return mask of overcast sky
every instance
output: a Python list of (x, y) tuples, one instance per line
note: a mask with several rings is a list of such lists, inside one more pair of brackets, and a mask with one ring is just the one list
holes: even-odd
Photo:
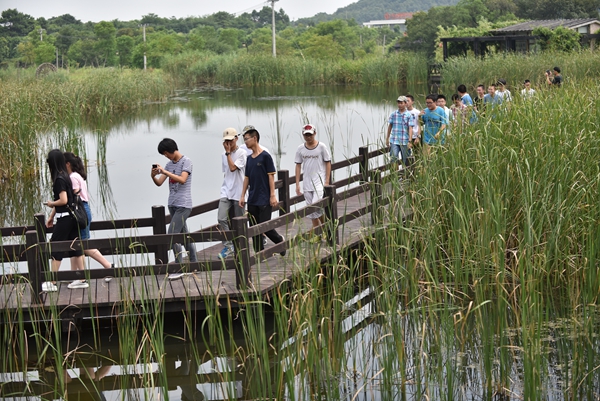
[[(161, 17), (173, 17), (202, 16), (214, 13), (218, 11), (224, 11), (234, 14), (240, 14), (244, 12), (250, 12), (254, 9), (260, 10), (264, 5), (270, 5), (270, 2), (261, 2), (257, 0), (117, 0), (0, 0), (0, 11), (15, 7), (19, 11), (30, 15), (36, 18), (41, 17), (49, 18), (66, 14), (70, 14), (83, 22), (91, 21), (96, 22), (104, 20), (108, 21), (116, 19), (123, 21), (138, 19), (147, 14), (154, 13)], [(280, 0), (275, 3), (276, 10), (283, 8), (287, 15), (293, 20), (304, 17), (309, 17), (321, 12), (331, 13), (358, 0)]]

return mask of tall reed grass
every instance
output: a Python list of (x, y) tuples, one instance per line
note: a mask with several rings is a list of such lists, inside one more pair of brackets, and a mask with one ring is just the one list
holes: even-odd
[[(138, 109), (147, 101), (164, 100), (171, 91), (171, 86), (159, 72), (145, 73), (141, 71), (110, 69), (85, 69), (72, 73), (61, 71), (37, 79), (33, 70), (4, 70), (0, 76), (0, 180), (4, 182), (19, 182), (23, 192), (12, 191), (2, 199), (10, 200), (14, 197), (23, 198), (23, 193), (34, 194), (40, 192), (40, 179), (47, 150), (54, 147), (75, 151), (83, 149), (79, 128), (86, 125), (93, 125), (97, 120)], [(32, 205), (19, 201), (5, 204), (8, 209), (0, 222), (23, 221), (22, 216), (30, 216), (39, 209), (39, 205)], [(28, 195), (25, 199), (40, 199)]]
[(203, 53), (184, 53), (180, 55), (167, 57), (163, 65), (164, 72), (180, 87), (193, 87), (203, 84), (233, 86), (313, 85), (359, 84), (364, 85), (395, 85), (409, 81), (426, 82), (427, 65), (426, 60), (422, 55), (408, 53), (400, 53), (384, 57), (374, 57), (357, 60), (326, 61), (287, 56), (274, 58), (266, 55), (214, 55)]
[(589, 84), (588, 78), (600, 76), (600, 52), (585, 50), (578, 53), (573, 52), (567, 53), (561, 52), (553, 53), (549, 52), (524, 54), (506, 53), (488, 56), (484, 58), (462, 57), (452, 58), (442, 65), (443, 88), (447, 92), (455, 91), (457, 85), (466, 84), (469, 91), (473, 92), (476, 85), (483, 84), (486, 88), (490, 84), (495, 83), (500, 78), (506, 79), (509, 88), (514, 92), (520, 92), (524, 80), (529, 79), (535, 89), (547, 86), (544, 74), (546, 70), (552, 70), (554, 66), (558, 66), (561, 70), (566, 85), (580, 85)]

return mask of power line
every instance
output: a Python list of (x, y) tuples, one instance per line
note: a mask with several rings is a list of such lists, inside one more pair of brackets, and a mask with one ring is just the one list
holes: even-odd
[(237, 15), (241, 14), (248, 11), (255, 10), (257, 6), (258, 7), (262, 5), (262, 6), (266, 6), (271, 1), (264, 1), (264, 2), (257, 4), (241, 11), (232, 13), (232, 14)]

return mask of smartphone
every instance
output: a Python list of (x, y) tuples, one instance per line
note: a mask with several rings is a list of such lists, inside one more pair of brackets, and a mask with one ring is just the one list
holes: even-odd
[(155, 169), (159, 166), (157, 164), (153, 164), (152, 167), (154, 169)]

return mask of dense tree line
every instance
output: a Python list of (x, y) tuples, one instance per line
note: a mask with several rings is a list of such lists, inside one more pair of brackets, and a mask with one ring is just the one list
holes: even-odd
[[(0, 23), (0, 62), (14, 61), (25, 66), (58, 61), (58, 66), (103, 66), (142, 67), (145, 54), (148, 67), (159, 68), (164, 55), (174, 55), (188, 51), (201, 51), (217, 54), (237, 52), (260, 53), (270, 53), (272, 46), (271, 24), (272, 12), (268, 6), (261, 10), (236, 16), (222, 11), (205, 17), (162, 18), (154, 14), (145, 15), (139, 20), (123, 22), (119, 20), (83, 23), (68, 14), (46, 20), (42, 18), (35, 19), (14, 9), (4, 10)], [(277, 45), (278, 54), (325, 59), (330, 58), (360, 58), (376, 52), (380, 54), (385, 51), (384, 44), (388, 45), (401, 36), (401, 32), (388, 29), (366, 29), (352, 20), (335, 20), (312, 25), (296, 24), (292, 26), (289, 18), (282, 9), (276, 13)], [(143, 34), (145, 27), (146, 41)]]
[[(236, 16), (223, 11), (201, 17), (163, 18), (153, 14), (144, 15), (140, 20), (126, 21), (115, 20), (85, 23), (68, 14), (48, 19), (36, 18), (13, 9), (3, 10), (0, 20), (0, 66), (13, 62), (24, 67), (52, 61), (62, 67), (103, 66), (142, 67), (145, 54), (149, 67), (160, 68), (162, 57), (189, 51), (200, 51), (217, 54), (237, 52), (260, 53), (271, 53), (271, 8), (266, 7)], [(292, 24), (283, 9), (276, 12), (277, 54), (325, 59), (338, 58), (356, 59), (400, 48), (411, 51), (422, 51), (433, 57), (440, 33), (456, 33), (462, 30), (475, 30), (480, 35), (489, 34), (490, 30), (522, 19), (545, 19), (599, 17), (600, 0), (573, 0), (565, 3), (554, 0), (459, 0), (456, 5), (438, 5), (455, 0), (435, 0), (437, 5), (426, 11), (418, 12), (408, 21), (406, 33), (386, 28), (376, 29), (363, 28), (357, 21), (382, 18), (386, 12), (406, 12), (429, 6), (428, 0), (418, 3), (414, 0), (361, 0), (330, 15), (318, 14), (311, 19), (299, 20)], [(145, 27), (146, 41), (143, 33)]]

